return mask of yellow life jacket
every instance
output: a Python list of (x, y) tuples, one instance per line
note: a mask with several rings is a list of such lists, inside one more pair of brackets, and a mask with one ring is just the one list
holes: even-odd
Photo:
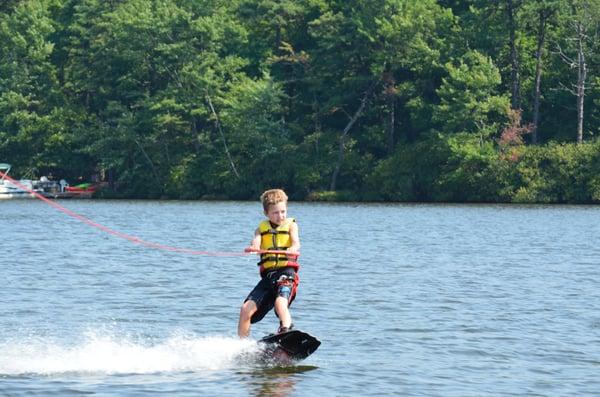
[[(295, 222), (295, 218), (287, 218), (285, 222), (275, 228), (271, 224), (269, 220), (265, 220), (260, 223), (258, 228), (261, 235), (261, 250), (285, 250), (290, 247), (292, 243), (289, 231), (291, 223)], [(260, 271), (262, 273), (267, 270), (286, 267), (290, 266), (294, 267), (298, 266), (294, 257), (289, 257), (283, 254), (261, 254), (261, 261), (257, 264), (261, 266)]]

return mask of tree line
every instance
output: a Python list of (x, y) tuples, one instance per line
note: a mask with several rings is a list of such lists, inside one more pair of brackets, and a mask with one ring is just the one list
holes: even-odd
[(557, 202), (600, 202), (600, 152), (598, 103), (600, 99), (600, 0), (9, 0), (0, 4), (0, 161), (13, 164), (13, 174), (37, 176), (49, 174), (72, 180), (96, 174), (111, 184), (106, 196), (152, 198), (254, 198), (267, 187), (283, 187), (294, 199), (400, 201)]

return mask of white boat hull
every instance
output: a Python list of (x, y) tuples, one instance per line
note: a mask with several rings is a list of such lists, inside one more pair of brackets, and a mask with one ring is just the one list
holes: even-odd
[(35, 198), (35, 196), (31, 194), (26, 192), (20, 193), (6, 193), (0, 192), (0, 200), (7, 199), (22, 199)]
[(0, 200), (3, 199), (29, 198), (35, 198), (35, 195), (31, 191), (37, 191), (33, 189), (33, 185), (31, 180), (20, 180), (19, 184), (31, 190), (29, 191), (21, 189), (5, 179), (0, 182)]

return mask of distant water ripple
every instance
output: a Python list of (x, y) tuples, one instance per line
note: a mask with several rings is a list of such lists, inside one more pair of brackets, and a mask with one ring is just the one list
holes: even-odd
[[(5, 284), (0, 290), (0, 395), (91, 395), (361, 396), (365, 395), (448, 396), (598, 395), (600, 384), (600, 278), (598, 271), (600, 248), (593, 240), (600, 233), (600, 206), (407, 205), (290, 203), (290, 214), (298, 219), (303, 246), (300, 290), (292, 311), (296, 326), (318, 336), (324, 345), (300, 366), (278, 369), (248, 360), (257, 348), (254, 340), (240, 341), (235, 335), (239, 305), (258, 278), (255, 257), (232, 258), (184, 255), (145, 248), (95, 230), (37, 201), (0, 201), (0, 234), (3, 256), (0, 278)], [(256, 202), (62, 201), (65, 206), (115, 230), (163, 244), (206, 251), (242, 251), (263, 214)], [(278, 321), (271, 313), (253, 328), (254, 339), (274, 330)]]

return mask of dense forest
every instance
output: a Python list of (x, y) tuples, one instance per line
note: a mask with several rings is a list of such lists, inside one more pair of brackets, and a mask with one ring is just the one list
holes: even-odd
[(327, 200), (588, 203), (600, 202), (600, 123), (600, 0), (47, 0), (12, 0), (0, 2), (0, 161), (13, 164), (12, 175), (36, 177), (48, 175), (73, 181), (95, 177), (108, 182), (105, 197), (254, 199), (267, 187), (282, 187), (295, 199)]

